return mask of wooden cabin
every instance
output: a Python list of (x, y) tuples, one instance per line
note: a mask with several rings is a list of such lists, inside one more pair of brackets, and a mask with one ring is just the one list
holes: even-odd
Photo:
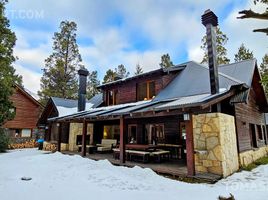
[(37, 125), (36, 125), (42, 111), (43, 107), (39, 102), (22, 87), (18, 85), (15, 85), (15, 92), (10, 98), (15, 108), (16, 115), (15, 115), (14, 119), (7, 122), (2, 127), (7, 128), (9, 133), (11, 137), (26, 138), (35, 138), (35, 130), (37, 130)]
[[(182, 169), (182, 164), (186, 169), (187, 175), (192, 177), (198, 174), (214, 174), (225, 177), (237, 171), (240, 166), (249, 164), (261, 157), (266, 156), (268, 151), (267, 140), (267, 133), (264, 114), (268, 109), (268, 104), (261, 81), (256, 59), (247, 60), (225, 65), (217, 66), (215, 50), (216, 45), (213, 39), (215, 32), (215, 28), (218, 24), (217, 16), (209, 9), (202, 16), (202, 23), (207, 29), (209, 66), (205, 66), (193, 61), (186, 62), (166, 69), (159, 69), (135, 76), (119, 80), (99, 86), (103, 97), (103, 104), (97, 107), (83, 110), (67, 115), (47, 119), (48, 124), (58, 123), (58, 140), (57, 146), (58, 150), (76, 151), (81, 149), (83, 157), (95, 151), (109, 150), (114, 152), (114, 159), (110, 159), (111, 163), (118, 158), (121, 165), (130, 165), (129, 163), (138, 161), (149, 162), (160, 161), (166, 157), (171, 158), (170, 164), (162, 165), (160, 171), (168, 173), (177, 169)], [(86, 89), (85, 80), (88, 72), (79, 70), (80, 85), (78, 106), (83, 104)], [(69, 131), (63, 131), (62, 128), (65, 123), (69, 124)], [(149, 167), (159, 172), (159, 167), (155, 168), (150, 164), (143, 167)], [(80, 135), (82, 139), (82, 145), (76, 143)], [(69, 140), (61, 140), (68, 135)], [(48, 134), (52, 134), (52, 129), (49, 129)], [(115, 141), (116, 145), (110, 145)]]

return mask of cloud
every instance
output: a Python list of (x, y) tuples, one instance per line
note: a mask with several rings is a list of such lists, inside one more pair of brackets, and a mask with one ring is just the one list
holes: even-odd
[(37, 91), (40, 90), (40, 84), (41, 74), (33, 72), (33, 71), (26, 68), (20, 65), (15, 64), (14, 67), (16, 69), (16, 73), (22, 76), (23, 78), (23, 83), (24, 87), (37, 94)]
[[(28, 77), (25, 84), (30, 85), (36, 92), (37, 88), (35, 85), (40, 77), (41, 70), (44, 66), (44, 61), (52, 51), (52, 41), (53, 33), (59, 30), (59, 25), (62, 20), (74, 20), (77, 24), (78, 28), (77, 35), (79, 43), (79, 49), (83, 60), (83, 64), (90, 70), (98, 70), (101, 79), (109, 68), (113, 69), (120, 64), (124, 64), (130, 72), (133, 72), (137, 63), (141, 65), (145, 71), (151, 70), (159, 67), (160, 59), (162, 54), (166, 53), (170, 54), (175, 64), (190, 60), (201, 61), (203, 53), (200, 48), (202, 35), (205, 35), (205, 29), (201, 23), (201, 16), (206, 9), (210, 8), (219, 16), (220, 26), (223, 31), (229, 37), (229, 41), (227, 45), (228, 55), (231, 59), (243, 41), (247, 47), (254, 51), (254, 54), (259, 60), (267, 50), (267, 45), (262, 42), (268, 39), (264, 34), (252, 32), (252, 28), (265, 27), (264, 22), (257, 20), (237, 20), (238, 11), (247, 8), (253, 8), (252, 0), (245, 1), (241, 0), (234, 1), (230, 0), (223, 1), (205, 0), (201, 1), (189, 0), (172, 0), (168, 1), (154, 0), (138, 0), (134, 1), (116, 0), (111, 1), (101, 0), (97, 1), (89, 0), (61, 0), (55, 1), (49, 0), (45, 1), (39, 0), (13, 0), (8, 3), (7, 9), (14, 9), (17, 14), (20, 10), (31, 11), (36, 11), (44, 14), (34, 18), (21, 18), (15, 15), (11, 19), (11, 26), (16, 33), (18, 38), (15, 53), (19, 58), (17, 62), (18, 70), (23, 74), (27, 75), (26, 71), (32, 75), (38, 75), (32, 84)], [(258, 5), (255, 9), (262, 9)]]

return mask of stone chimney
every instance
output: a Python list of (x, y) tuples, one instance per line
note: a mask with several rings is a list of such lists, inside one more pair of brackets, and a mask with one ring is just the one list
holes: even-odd
[(78, 70), (79, 78), (79, 83), (78, 100), (78, 111), (84, 111), (86, 106), (86, 91), (87, 81), (87, 77), (89, 73), (87, 69), (84, 68), (80, 68), (82, 69)]
[(207, 43), (208, 55), (208, 62), (209, 68), (210, 82), (211, 94), (214, 94), (219, 93), (219, 83), (218, 70), (217, 61), (216, 42), (216, 27), (218, 24), (218, 19), (216, 15), (210, 10), (206, 10), (202, 16), (202, 23), (206, 28)]

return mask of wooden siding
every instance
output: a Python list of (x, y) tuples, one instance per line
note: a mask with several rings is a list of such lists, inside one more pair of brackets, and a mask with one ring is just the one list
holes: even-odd
[(239, 103), (235, 104), (235, 113), (237, 132), (237, 136), (238, 142), (239, 152), (241, 152), (252, 149), (250, 135), (250, 124), (263, 125), (265, 124), (264, 118), (264, 114), (263, 113), (259, 107), (256, 102), (256, 95), (253, 89), (251, 89), (250, 92), (249, 96), (248, 103)]
[(36, 102), (28, 96), (18, 88), (17, 87), (14, 93), (10, 98), (16, 108), (16, 115), (14, 119), (4, 124), (4, 127), (7, 128), (18, 129), (22, 129), (26, 128), (31, 129), (36, 128), (36, 125), (40, 115), (42, 107)]
[(173, 74), (159, 75), (153, 75), (150, 77), (142, 77), (138, 79), (132, 80), (129, 81), (119, 85), (112, 85), (107, 87), (103, 90), (104, 94), (103, 96), (104, 98), (105, 105), (107, 105), (106, 98), (106, 94), (108, 90), (116, 90), (118, 91), (117, 96), (118, 101), (117, 104), (121, 104), (125, 103), (136, 102), (137, 95), (137, 91), (136, 87), (138, 83), (140, 83), (148, 81), (155, 81), (155, 89), (156, 95), (172, 81), (176, 75), (177, 74), (171, 73)]

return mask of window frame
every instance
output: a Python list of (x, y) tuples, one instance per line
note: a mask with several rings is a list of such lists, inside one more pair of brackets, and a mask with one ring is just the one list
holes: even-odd
[[(155, 80), (147, 80), (147, 81), (139, 83), (137, 83), (136, 88), (137, 93), (136, 98), (137, 101), (150, 100), (154, 98), (156, 94), (155, 87)], [(142, 84), (146, 84), (146, 95), (143, 99), (139, 99), (140, 94), (140, 90), (139, 89)], [(151, 93), (150, 87), (150, 83), (154, 83), (154, 90), (155, 91), (151, 92), (155, 94), (151, 97), (150, 96), (150, 91)]]
[(136, 128), (136, 132), (135, 134), (136, 136), (135, 135), (136, 138), (134, 143), (132, 144), (137, 144), (137, 134), (138, 136), (137, 131), (138, 133), (137, 128), (138, 127), (137, 124), (129, 124), (128, 127), (128, 143), (130, 143), (132, 134), (131, 132), (131, 128), (134, 127)]
[[(106, 96), (107, 106), (117, 105), (118, 101), (117, 103), (118, 99), (117, 100), (118, 90), (114, 89), (112, 90), (107, 90), (106, 94), (107, 98)], [(112, 102), (110, 102), (110, 91), (111, 93)]]

